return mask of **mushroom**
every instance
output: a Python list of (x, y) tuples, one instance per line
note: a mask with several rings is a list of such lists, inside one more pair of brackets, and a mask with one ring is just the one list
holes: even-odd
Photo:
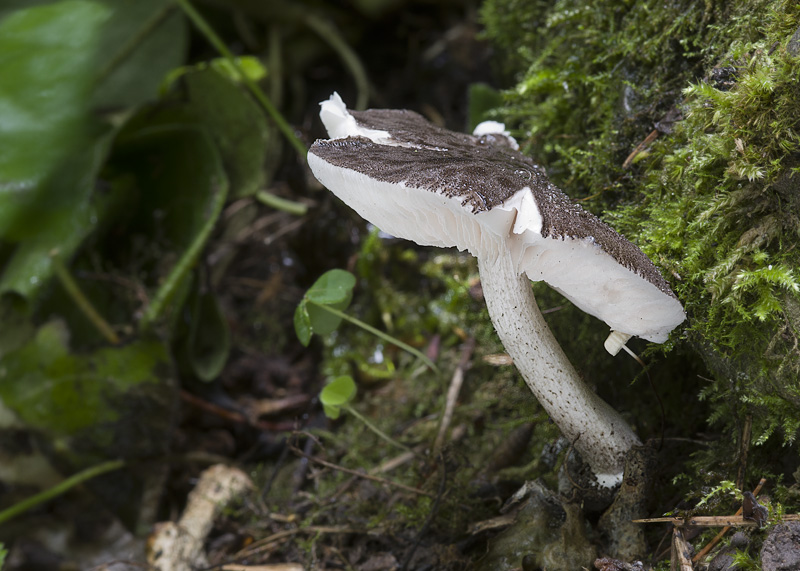
[(592, 470), (600, 487), (614, 487), (621, 481), (625, 452), (640, 440), (621, 416), (584, 384), (549, 329), (536, 304), (529, 280), (546, 282), (582, 310), (605, 321), (613, 330), (605, 346), (613, 355), (633, 335), (655, 342), (665, 342), (670, 332), (686, 318), (682, 306), (658, 270), (641, 250), (577, 205), (551, 183), (540, 166), (516, 150), (517, 144), (500, 123), (481, 124), (471, 136), (435, 126), (418, 114), (407, 110), (349, 111), (337, 93), (321, 104), (320, 116), (331, 138), (314, 142), (309, 151), (308, 164), (318, 180), (364, 218), (389, 234), (421, 244), (467, 250), (477, 258), (484, 295), (495, 330), (532, 392)]

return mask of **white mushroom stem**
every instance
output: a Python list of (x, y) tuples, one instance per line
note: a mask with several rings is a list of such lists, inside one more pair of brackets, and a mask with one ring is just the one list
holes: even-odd
[(506, 248), (498, 248), (499, 253), (495, 259), (479, 259), (479, 270), (485, 299), (492, 322), (498, 335), (529, 387), (551, 418), (592, 469), (601, 487), (613, 487), (621, 482), (624, 464), (624, 454), (634, 445), (641, 444), (639, 439), (621, 416), (587, 387), (569, 361), (544, 320), (532, 292), (531, 283), (525, 276), (518, 275), (512, 256)]

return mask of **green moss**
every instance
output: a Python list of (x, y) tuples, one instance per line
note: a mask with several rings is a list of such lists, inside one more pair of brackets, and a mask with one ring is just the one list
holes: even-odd
[[(508, 54), (506, 72), (517, 72), (517, 86), (506, 93), (507, 106), (497, 113), (514, 127), (527, 152), (543, 163), (556, 183), (639, 245), (662, 269), (687, 310), (688, 320), (665, 347), (689, 347), (701, 355), (715, 379), (694, 391), (709, 404), (709, 420), (726, 432), (740, 428), (745, 416), (753, 417), (753, 443), (764, 444), (776, 433), (784, 444), (792, 443), (800, 427), (800, 359), (797, 310), (800, 302), (800, 158), (800, 85), (798, 81), (798, 41), (792, 37), (800, 24), (800, 6), (786, 0), (670, 2), (487, 0), (482, 13), (489, 37)], [(625, 164), (631, 153), (656, 129), (657, 138)]]

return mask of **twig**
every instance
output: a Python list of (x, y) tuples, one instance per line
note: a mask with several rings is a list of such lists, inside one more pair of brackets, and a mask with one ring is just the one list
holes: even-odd
[(291, 450), (298, 455), (310, 461), (332, 469), (373, 481), (402, 489), (409, 492), (434, 498), (434, 494), (409, 486), (383, 478), (340, 466), (310, 455), (305, 453), (297, 448), (293, 446)]
[(433, 448), (434, 454), (438, 454), (443, 444), (448, 429), (452, 420), (455, 407), (463, 382), (465, 369), (466, 369), (475, 346), (475, 338), (469, 338), (462, 348), (460, 361), (453, 375), (447, 395), (446, 399), (445, 408), (439, 430), (435, 440)]
[(739, 490), (743, 489), (747, 465), (748, 455), (750, 445), (752, 426), (752, 415), (748, 414), (745, 418), (744, 426), (742, 427), (739, 445), (739, 466), (736, 483)]
[(647, 135), (647, 136), (628, 156), (625, 160), (622, 166), (623, 169), (629, 169), (637, 155), (641, 153), (645, 149), (647, 145), (654, 141), (658, 136), (659, 132), (656, 128)]
[[(261, 420), (252, 420), (242, 413), (228, 409), (202, 399), (184, 390), (180, 390), (180, 396), (182, 400), (206, 411), (207, 412), (236, 423), (246, 424), (258, 429), (266, 431), (278, 431), (291, 430), (294, 426), (293, 424), (272, 422)], [(294, 402), (291, 404), (301, 404)]]
[(690, 552), (686, 541), (681, 530), (676, 527), (673, 531), (673, 538), (671, 556), (671, 571), (693, 571), (693, 566), (688, 556)]
[[(643, 519), (631, 520), (635, 523), (671, 523), (677, 527), (716, 527), (720, 526), (737, 527), (758, 527), (758, 522), (746, 519), (740, 515), (734, 515), (732, 516), (696, 516), (687, 518), (671, 517), (647, 518)], [(800, 521), (800, 514), (789, 514), (782, 516), (782, 521)]]
[(170, 521), (157, 523), (148, 544), (147, 562), (154, 568), (163, 571), (179, 571), (208, 567), (208, 561), (204, 548), (205, 540), (212, 529), (216, 519), (227, 505), (236, 498), (252, 488), (252, 482), (242, 470), (225, 465), (215, 465), (204, 470), (193, 490), (189, 493), (186, 506), (178, 522)]
[(418, 451), (412, 450), (403, 453), (393, 458), (388, 459), (378, 466), (372, 468), (369, 472), (370, 474), (385, 473), (390, 471), (413, 460), (416, 456), (418, 452), (422, 450), (422, 447)]
[[(699, 561), (709, 553), (713, 548), (731, 528), (730, 526), (726, 526), (699, 552), (693, 557), (692, 561), (695, 562)], [(756, 497), (767, 480), (765, 478), (761, 478), (753, 493)], [(743, 513), (743, 506), (740, 506), (736, 513), (737, 516)]]
[(306, 526), (306, 527), (284, 530), (267, 537), (254, 542), (238, 552), (234, 555), (234, 559), (241, 559), (245, 557), (254, 555), (270, 548), (272, 544), (283, 539), (302, 533), (310, 533), (314, 534), (329, 533), (346, 533), (350, 534), (357, 533), (364, 533), (363, 531), (348, 527), (316, 526)]

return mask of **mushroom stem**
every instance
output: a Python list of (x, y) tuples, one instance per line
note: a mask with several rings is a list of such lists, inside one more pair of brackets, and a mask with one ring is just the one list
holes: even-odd
[(613, 487), (621, 482), (626, 451), (641, 442), (631, 428), (617, 412), (587, 387), (569, 361), (544, 320), (535, 300), (529, 279), (518, 274), (510, 252), (504, 248), (498, 248), (499, 253), (495, 259), (479, 259), (479, 270), (485, 299), (492, 322), (503, 344), (529, 387), (551, 418), (591, 468), (601, 487)]

